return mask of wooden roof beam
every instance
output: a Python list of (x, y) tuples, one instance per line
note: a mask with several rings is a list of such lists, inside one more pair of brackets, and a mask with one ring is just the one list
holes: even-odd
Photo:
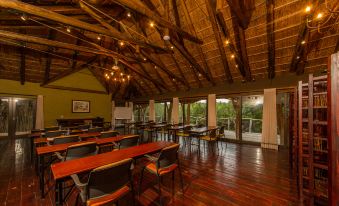
[[(215, 83), (212, 75), (208, 65), (207, 62), (205, 55), (202, 49), (201, 45), (197, 45), (198, 50), (200, 58), (207, 73), (211, 81), (212, 85), (215, 85)], [(193, 25), (192, 19), (189, 13), (188, 14), (188, 9), (186, 5), (186, 1), (182, 1), (184, 7), (183, 9), (185, 18), (186, 16), (186, 20), (188, 23), (189, 21), (188, 26), (193, 33), (194, 34), (197, 36), (197, 33)], [(202, 83), (199, 80), (200, 84)]]
[(229, 83), (233, 83), (233, 79), (231, 74), (226, 56), (226, 54), (220, 34), (216, 20), (215, 16), (215, 12), (213, 8), (212, 7), (212, 0), (205, 0), (207, 9), (212, 26), (216, 40), (217, 44), (221, 57), (224, 69), (225, 75)]
[[(165, 28), (168, 28), (176, 32), (181, 34), (183, 38), (202, 45), (203, 41), (202, 40), (187, 32), (177, 26), (172, 24), (172, 23), (165, 19), (161, 17), (155, 12), (145, 6), (141, 1), (137, 0), (110, 0), (121, 5), (123, 5), (137, 12), (146, 16), (156, 23), (158, 25)], [(95, 4), (99, 4), (103, 3), (103, 0), (89, 0), (89, 2)]]
[(160, 49), (164, 49), (156, 45), (135, 40), (127, 37), (118, 31), (108, 30), (99, 26), (87, 23), (74, 18), (62, 15), (52, 11), (25, 3), (15, 0), (7, 0), (5, 1), (0, 1), (0, 7), (17, 10), (25, 13), (47, 19), (67, 25), (75, 27), (81, 29), (89, 31), (108, 36), (121, 40), (142, 46), (153, 47), (157, 47)]
[(266, 0), (266, 11), (267, 9), (266, 16), (266, 27), (267, 37), (268, 47), (267, 45), (268, 53), (268, 77), (269, 79), (273, 79), (275, 76), (275, 43), (274, 24), (274, 9), (275, 3), (274, 5), (274, 0)]
[[(47, 51), (48, 53), (46, 53), (45, 58), (46, 56), (46, 61), (44, 77), (43, 83), (47, 82), (49, 80), (50, 76), (50, 71), (52, 60), (52, 58), (50, 54), (48, 54), (52, 52), (53, 52), (54, 48), (50, 46), (49, 46)], [(48, 39), (51, 40), (53, 40), (55, 38), (56, 32), (54, 30), (50, 29), (49, 30)]]
[(159, 60), (153, 57), (147, 53), (142, 50), (141, 52), (143, 56), (144, 56), (154, 64), (157, 66), (171, 78), (171, 81), (173, 78), (177, 81), (181, 82), (185, 87), (189, 87), (188, 83), (186, 82), (181, 78), (177, 76), (167, 69), (160, 60), (159, 58)]
[(49, 79), (49, 80), (42, 83), (41, 86), (44, 86), (51, 83), (56, 81), (60, 79), (65, 77), (82, 70), (82, 69), (86, 68), (91, 64), (97, 60), (98, 56), (97, 55), (93, 57), (89, 59), (90, 60), (86, 62), (86, 63), (79, 66), (74, 69), (70, 69), (65, 71), (61, 73), (57, 76), (53, 78)]
[(21, 85), (24, 85), (25, 83), (25, 78), (26, 74), (25, 76), (26, 62), (26, 52), (24, 47), (20, 47), (22, 48), (19, 48), (20, 54), (20, 60), (21, 58), (20, 67), (20, 81)]
[[(228, 30), (225, 20), (221, 11), (219, 10), (217, 10), (216, 17), (222, 32), (224, 36), (228, 42), (227, 46), (234, 55), (235, 53), (235, 60), (238, 66), (238, 69), (241, 75), (245, 78), (246, 78), (246, 73), (250, 73), (248, 74), (252, 73), (250, 71), (249, 65), (246, 67), (245, 67), (241, 57), (242, 57), (236, 49), (233, 43)], [(245, 69), (248, 69), (248, 71), (246, 72)], [(241, 40), (237, 40), (238, 43)], [(237, 36), (236, 37), (237, 39)]]

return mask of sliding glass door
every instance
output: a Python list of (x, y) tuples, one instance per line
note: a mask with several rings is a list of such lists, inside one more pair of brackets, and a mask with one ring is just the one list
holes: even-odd
[(8, 97), (0, 97), (0, 136), (9, 136), (11, 137), (15, 135), (21, 135), (28, 134), (34, 126), (35, 121), (36, 105), (36, 98)]

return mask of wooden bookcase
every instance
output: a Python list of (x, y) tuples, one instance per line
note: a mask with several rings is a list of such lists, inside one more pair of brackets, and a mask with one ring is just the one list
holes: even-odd
[(299, 153), (299, 184), (300, 192), (307, 205), (329, 205), (330, 186), (329, 173), (331, 151), (329, 145), (330, 145), (329, 124), (330, 110), (328, 107), (330, 87), (328, 85), (328, 77), (327, 75), (315, 77), (310, 73), (308, 83), (299, 82), (298, 89), (298, 127), (299, 139), (298, 143)]

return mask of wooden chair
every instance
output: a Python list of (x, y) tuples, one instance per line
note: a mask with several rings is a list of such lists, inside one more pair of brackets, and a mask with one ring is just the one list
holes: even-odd
[(139, 135), (133, 135), (125, 137), (120, 141), (119, 141), (117, 145), (117, 149), (121, 149), (128, 148), (130, 147), (139, 145), (140, 138)]
[(55, 131), (48, 131), (45, 133), (45, 137), (47, 138), (51, 138), (60, 136), (66, 131), (53, 130)]
[(79, 136), (77, 135), (70, 135), (68, 136), (61, 136), (54, 138), (53, 142), (52, 140), (53, 145), (60, 144), (62, 144), (74, 142), (79, 142), (80, 140)]
[[(225, 126), (221, 126), (218, 132), (217, 139), (217, 141), (221, 143), (220, 139), (223, 138), (225, 138)], [(227, 149), (227, 143), (225, 140), (226, 147)]]
[[(186, 126), (188, 127), (184, 127), (183, 131), (177, 133), (177, 137), (180, 138), (178, 137), (182, 137), (184, 143), (187, 145), (187, 138), (191, 137), (190, 136), (190, 133), (189, 132), (192, 128), (192, 126)], [(175, 140), (176, 142), (178, 141), (176, 140)]]
[[(100, 145), (99, 148), (100, 153), (102, 153), (109, 152), (113, 150), (115, 145), (114, 143), (106, 143), (108, 144)], [(120, 132), (114, 131), (104, 131), (106, 132), (101, 132), (100, 136), (97, 138), (103, 138), (114, 137), (120, 134), (118, 133)]]
[(135, 205), (133, 184), (131, 176), (131, 172), (130, 167), (131, 167), (132, 159), (126, 159), (121, 161), (103, 166), (95, 169), (90, 172), (88, 180), (86, 183), (82, 183), (76, 176), (72, 176), (73, 181), (80, 192), (77, 197), (75, 205), (78, 205), (80, 199), (82, 204), (86, 204), (87, 206), (112, 205), (117, 202), (126, 195), (131, 192), (133, 196), (133, 205)]
[(179, 144), (175, 144), (175, 145), (170, 146), (163, 149), (161, 151), (158, 157), (157, 157), (146, 155), (145, 156), (149, 159), (150, 163), (146, 164), (143, 168), (141, 172), (140, 180), (139, 181), (139, 186), (138, 195), (140, 198), (142, 182), (144, 173), (145, 170), (152, 174), (157, 175), (159, 198), (160, 205), (163, 205), (162, 201), (161, 192), (161, 177), (167, 174), (172, 174), (172, 197), (174, 194), (174, 188), (175, 178), (174, 173), (176, 169), (178, 169), (181, 183), (182, 191), (184, 194), (183, 185), (183, 181), (179, 163), (178, 154)]
[[(209, 131), (208, 130), (207, 135), (202, 136), (200, 137), (199, 146), (200, 149), (200, 142), (201, 140), (204, 141), (204, 146), (206, 141), (208, 145), (208, 150), (211, 145), (214, 146), (215, 143), (217, 143), (218, 137), (216, 131), (217, 133), (217, 129), (214, 129)], [(214, 148), (213, 146), (212, 149)], [(217, 146), (218, 148), (218, 145)]]

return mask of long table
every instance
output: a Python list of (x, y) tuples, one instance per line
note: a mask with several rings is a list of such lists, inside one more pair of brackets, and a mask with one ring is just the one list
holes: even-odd
[(51, 169), (55, 183), (55, 197), (56, 205), (62, 204), (63, 200), (63, 192), (62, 183), (65, 179), (71, 175), (89, 172), (94, 169), (101, 166), (112, 163), (117, 162), (129, 158), (138, 158), (143, 156), (149, 154), (155, 153), (160, 151), (164, 148), (173, 145), (174, 143), (162, 141), (157, 142), (149, 143), (124, 149), (119, 150), (87, 157), (76, 159), (58, 163), (51, 165)]
[(68, 143), (55, 145), (46, 146), (38, 147), (36, 149), (36, 153), (38, 161), (38, 165), (37, 163), (38, 168), (37, 170), (39, 175), (39, 179), (41, 196), (43, 199), (45, 194), (44, 192), (44, 188), (45, 184), (44, 180), (45, 160), (45, 156), (52, 154), (56, 152), (62, 152), (66, 151), (68, 147), (74, 145), (82, 143), (93, 142), (94, 142), (98, 145), (103, 145), (114, 142), (118, 142), (124, 138), (126, 137), (133, 136), (137, 136), (135, 135), (119, 135), (119, 136), (104, 138), (97, 139), (95, 138), (85, 141)]

